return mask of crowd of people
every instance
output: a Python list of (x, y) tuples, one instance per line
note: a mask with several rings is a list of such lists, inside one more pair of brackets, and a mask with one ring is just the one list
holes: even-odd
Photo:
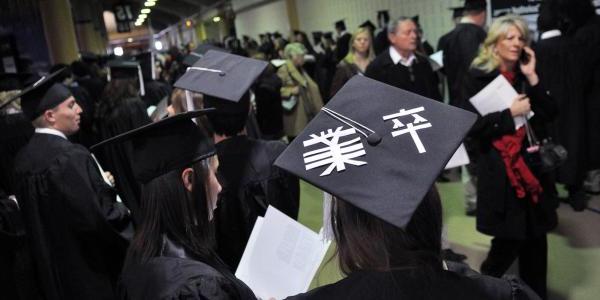
[[(12, 299), (257, 299), (250, 288), (234, 276), (256, 220), (270, 205), (298, 220), (301, 178), (333, 196), (329, 211), (339, 265), (346, 278), (289, 299), (547, 299), (547, 233), (556, 227), (558, 202), (564, 201), (578, 211), (585, 209), (588, 193), (600, 193), (600, 115), (600, 21), (590, 0), (545, 0), (540, 3), (536, 43), (525, 21), (517, 15), (498, 16), (486, 29), (487, 5), (485, 0), (466, 0), (464, 6), (454, 9), (455, 28), (440, 38), (436, 51), (443, 51), (443, 67), (429, 57), (433, 52), (416, 17), (390, 17), (388, 11), (378, 11), (378, 28), (369, 21), (349, 33), (343, 21), (335, 22), (336, 36), (331, 32), (312, 32), (313, 44), (305, 32), (295, 31), (287, 38), (277, 32), (261, 34), (258, 42), (248, 36), (194, 46), (174, 47), (163, 53), (141, 53), (127, 57), (103, 57), (87, 54), (69, 65), (55, 64), (44, 77), (28, 74), (2, 74), (0, 101), (0, 179), (1, 281), (3, 294)], [(443, 166), (463, 141), (471, 163), (463, 167), (466, 213), (476, 217), (478, 231), (494, 238), (479, 275), (463, 262), (465, 257), (449, 249), (442, 220), (441, 203), (434, 181), (445, 180)], [(519, 93), (505, 110), (482, 114), (469, 100), (501, 76)], [(503, 276), (517, 258), (520, 280)], [(569, 198), (558, 198), (557, 182), (565, 185)], [(305, 152), (317, 142), (332, 148), (331, 153), (321, 149)], [(400, 142), (406, 132), (415, 144)]]

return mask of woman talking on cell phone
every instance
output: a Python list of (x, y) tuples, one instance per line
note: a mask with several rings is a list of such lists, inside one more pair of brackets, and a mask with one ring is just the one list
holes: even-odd
[[(504, 76), (519, 93), (508, 109), (480, 116), (469, 133), (469, 146), (477, 156), (477, 230), (493, 237), (490, 252), (481, 267), (482, 274), (501, 277), (518, 257), (520, 277), (542, 298), (546, 299), (547, 243), (547, 232), (557, 225), (556, 207), (558, 203), (553, 193), (553, 182), (545, 177), (531, 158), (536, 156), (534, 145), (530, 145), (527, 135), (528, 128), (541, 135), (541, 125), (553, 119), (557, 110), (552, 99), (545, 89), (536, 72), (536, 56), (529, 46), (530, 37), (526, 23), (518, 16), (508, 15), (495, 20), (491, 26), (488, 35), (464, 80), (461, 92), (462, 105), (467, 110), (478, 112), (468, 100), (500, 75)], [(514, 117), (527, 115), (533, 111), (534, 115), (527, 126), (515, 127)]]

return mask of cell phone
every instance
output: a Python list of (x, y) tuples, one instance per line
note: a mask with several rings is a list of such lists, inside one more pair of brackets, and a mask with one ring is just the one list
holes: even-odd
[(519, 62), (522, 64), (526, 64), (529, 63), (530, 57), (525, 50), (522, 50), (522, 52), (519, 58)]

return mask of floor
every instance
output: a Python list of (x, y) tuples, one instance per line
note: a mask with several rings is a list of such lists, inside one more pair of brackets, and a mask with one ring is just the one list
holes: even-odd
[[(559, 225), (548, 237), (549, 246), (548, 285), (550, 299), (557, 300), (585, 300), (600, 299), (600, 214), (589, 210), (581, 212), (574, 212), (569, 205), (562, 204), (558, 211), (559, 217)], [(444, 220), (448, 228), (448, 235), (453, 249), (468, 256), (467, 262), (473, 269), (478, 270), (479, 266), (485, 257), (490, 245), (490, 237), (478, 233), (475, 229), (475, 218), (466, 216), (464, 212), (464, 206), (462, 186), (459, 181), (449, 183), (438, 183), (444, 209)], [(322, 192), (303, 181), (301, 187), (301, 195), (300, 222), (317, 232), (322, 225)], [(328, 261), (327, 257), (312, 283), (312, 287), (318, 286), (337, 281), (341, 276), (334, 259)], [(589, 206), (600, 210), (600, 196), (596, 196), (591, 199)], [(514, 266), (509, 272), (517, 272)]]

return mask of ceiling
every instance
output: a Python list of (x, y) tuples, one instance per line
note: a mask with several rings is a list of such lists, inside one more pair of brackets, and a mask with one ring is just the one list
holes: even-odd
[[(150, 23), (154, 30), (159, 31), (184, 19), (194, 14), (207, 10), (224, 1), (220, 0), (159, 0), (155, 6), (151, 7), (152, 11), (149, 16)], [(127, 1), (119, 0), (103, 0), (104, 10), (112, 10), (113, 5), (118, 3), (127, 2), (136, 4), (137, 8), (134, 7), (134, 11), (137, 12), (143, 7), (145, 0), (131, 0)]]

